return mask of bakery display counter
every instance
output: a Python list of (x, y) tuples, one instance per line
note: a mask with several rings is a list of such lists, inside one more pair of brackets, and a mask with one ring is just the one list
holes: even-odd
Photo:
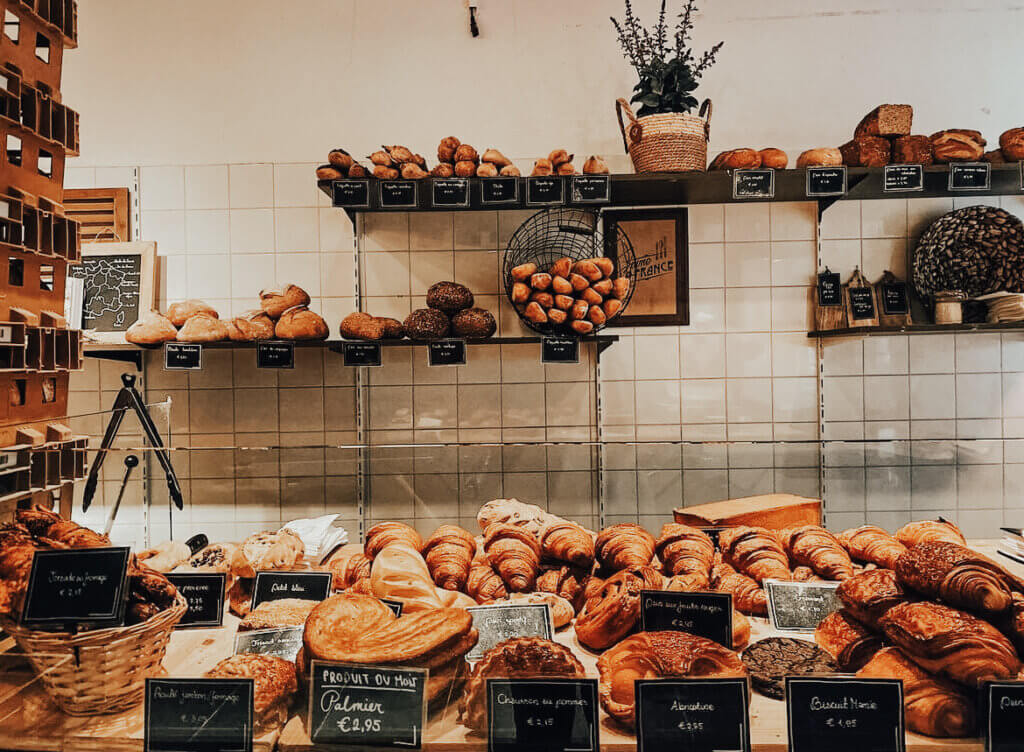
[(929, 324), (912, 324), (901, 326), (846, 327), (830, 330), (812, 331), (808, 333), (808, 338), (831, 338), (849, 336), (889, 336), (913, 334), (941, 334), (975, 332), (991, 332), (1014, 331), (1024, 329), (1024, 322), (982, 323)]

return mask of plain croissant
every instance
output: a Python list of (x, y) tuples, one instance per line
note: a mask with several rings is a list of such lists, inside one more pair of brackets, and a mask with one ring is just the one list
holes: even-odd
[(966, 545), (966, 541), (960, 529), (951, 522), (939, 520), (928, 520), (908, 523), (898, 530), (895, 535), (896, 539), (904, 545), (909, 548), (924, 542), (935, 541), (942, 541), (956, 543), (960, 545)]
[(589, 532), (578, 524), (565, 520), (559, 520), (547, 524), (541, 532), (540, 541), (544, 558), (561, 562), (583, 568), (590, 568), (594, 562), (595, 552), (594, 541)]
[(622, 523), (605, 528), (599, 533), (595, 542), (596, 555), (601, 564), (610, 571), (618, 571), (631, 567), (649, 565), (654, 557), (655, 539), (641, 526), (631, 523)]
[(473, 535), (461, 527), (454, 525), (440, 525), (425, 543), (422, 552), (433, 579), (437, 586), (449, 590), (463, 590), (468, 579), (470, 568), (476, 549), (476, 541)]
[(788, 556), (775, 532), (762, 527), (740, 526), (724, 530), (718, 535), (723, 561), (760, 583), (769, 578), (789, 581), (791, 574), (788, 564)]
[(746, 614), (758, 616), (767, 616), (768, 612), (766, 593), (755, 580), (737, 571), (729, 565), (724, 563), (719, 563), (712, 569), (711, 584), (714, 590), (732, 594), (734, 607), (739, 611)]
[(492, 566), (497, 572), (510, 592), (523, 592), (533, 589), (539, 572), (541, 548), (535, 536), (523, 528), (512, 525), (499, 523), (491, 525), (485, 533), (484, 550)]
[(856, 528), (849, 529), (840, 533), (837, 537), (840, 542), (846, 549), (852, 558), (866, 562), (873, 563), (882, 568), (893, 569), (897, 560), (902, 553), (906, 551), (906, 547), (881, 527), (866, 525)]
[(709, 587), (711, 571), (714, 561), (715, 547), (709, 536), (699, 529), (676, 523), (668, 523), (663, 526), (659, 537), (656, 542), (656, 552), (664, 567), (666, 575), (683, 577), (687, 589), (697, 590)]
[(382, 522), (372, 527), (367, 531), (364, 546), (364, 551), (367, 556), (372, 559), (382, 550), (389, 545), (397, 543), (403, 543), (413, 548), (418, 552), (422, 550), (423, 544), (421, 536), (409, 525), (399, 522)]
[(791, 560), (798, 565), (809, 566), (818, 574), (830, 580), (842, 580), (851, 577), (854, 572), (853, 564), (847, 551), (833, 534), (820, 526), (806, 525), (784, 531), (780, 537)]
[(466, 593), (481, 605), (508, 597), (508, 593), (500, 576), (486, 563), (474, 563), (470, 569), (466, 585)]

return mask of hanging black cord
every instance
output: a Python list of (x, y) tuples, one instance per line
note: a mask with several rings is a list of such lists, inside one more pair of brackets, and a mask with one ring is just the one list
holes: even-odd
[(474, 38), (479, 36), (479, 28), (476, 19), (476, 6), (472, 5), (469, 7), (470, 21), (470, 28), (471, 34)]

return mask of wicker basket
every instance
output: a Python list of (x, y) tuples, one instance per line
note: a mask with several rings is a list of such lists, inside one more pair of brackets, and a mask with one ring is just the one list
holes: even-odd
[[(707, 164), (707, 144), (709, 137), (712, 108), (710, 99), (706, 99), (701, 105), (698, 116), (679, 113), (669, 113), (652, 115), (636, 118), (627, 101), (621, 97), (616, 102), (616, 110), (624, 145), (637, 173), (705, 171)], [(624, 125), (622, 115), (624, 109), (630, 122), (628, 130)]]
[(143, 700), (145, 679), (159, 674), (171, 632), (187, 610), (187, 602), (179, 592), (173, 606), (136, 625), (86, 631), (74, 635), (64, 632), (49, 632), (26, 629), (7, 620), (0, 623), (27, 655), (48, 694), (61, 710), (69, 715), (87, 716), (117, 713), (133, 707)]

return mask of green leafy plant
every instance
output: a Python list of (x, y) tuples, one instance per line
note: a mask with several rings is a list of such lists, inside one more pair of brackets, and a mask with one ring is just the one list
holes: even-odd
[(669, 45), (666, 17), (666, 0), (662, 0), (657, 24), (651, 29), (644, 27), (634, 15), (630, 0), (625, 0), (625, 14), (622, 22), (611, 18), (624, 54), (635, 69), (639, 78), (631, 102), (640, 104), (637, 115), (643, 116), (661, 113), (687, 113), (697, 106), (698, 100), (693, 94), (703, 73), (713, 64), (724, 42), (719, 42), (696, 59), (689, 45), (697, 0), (687, 0), (676, 20), (672, 46)]

